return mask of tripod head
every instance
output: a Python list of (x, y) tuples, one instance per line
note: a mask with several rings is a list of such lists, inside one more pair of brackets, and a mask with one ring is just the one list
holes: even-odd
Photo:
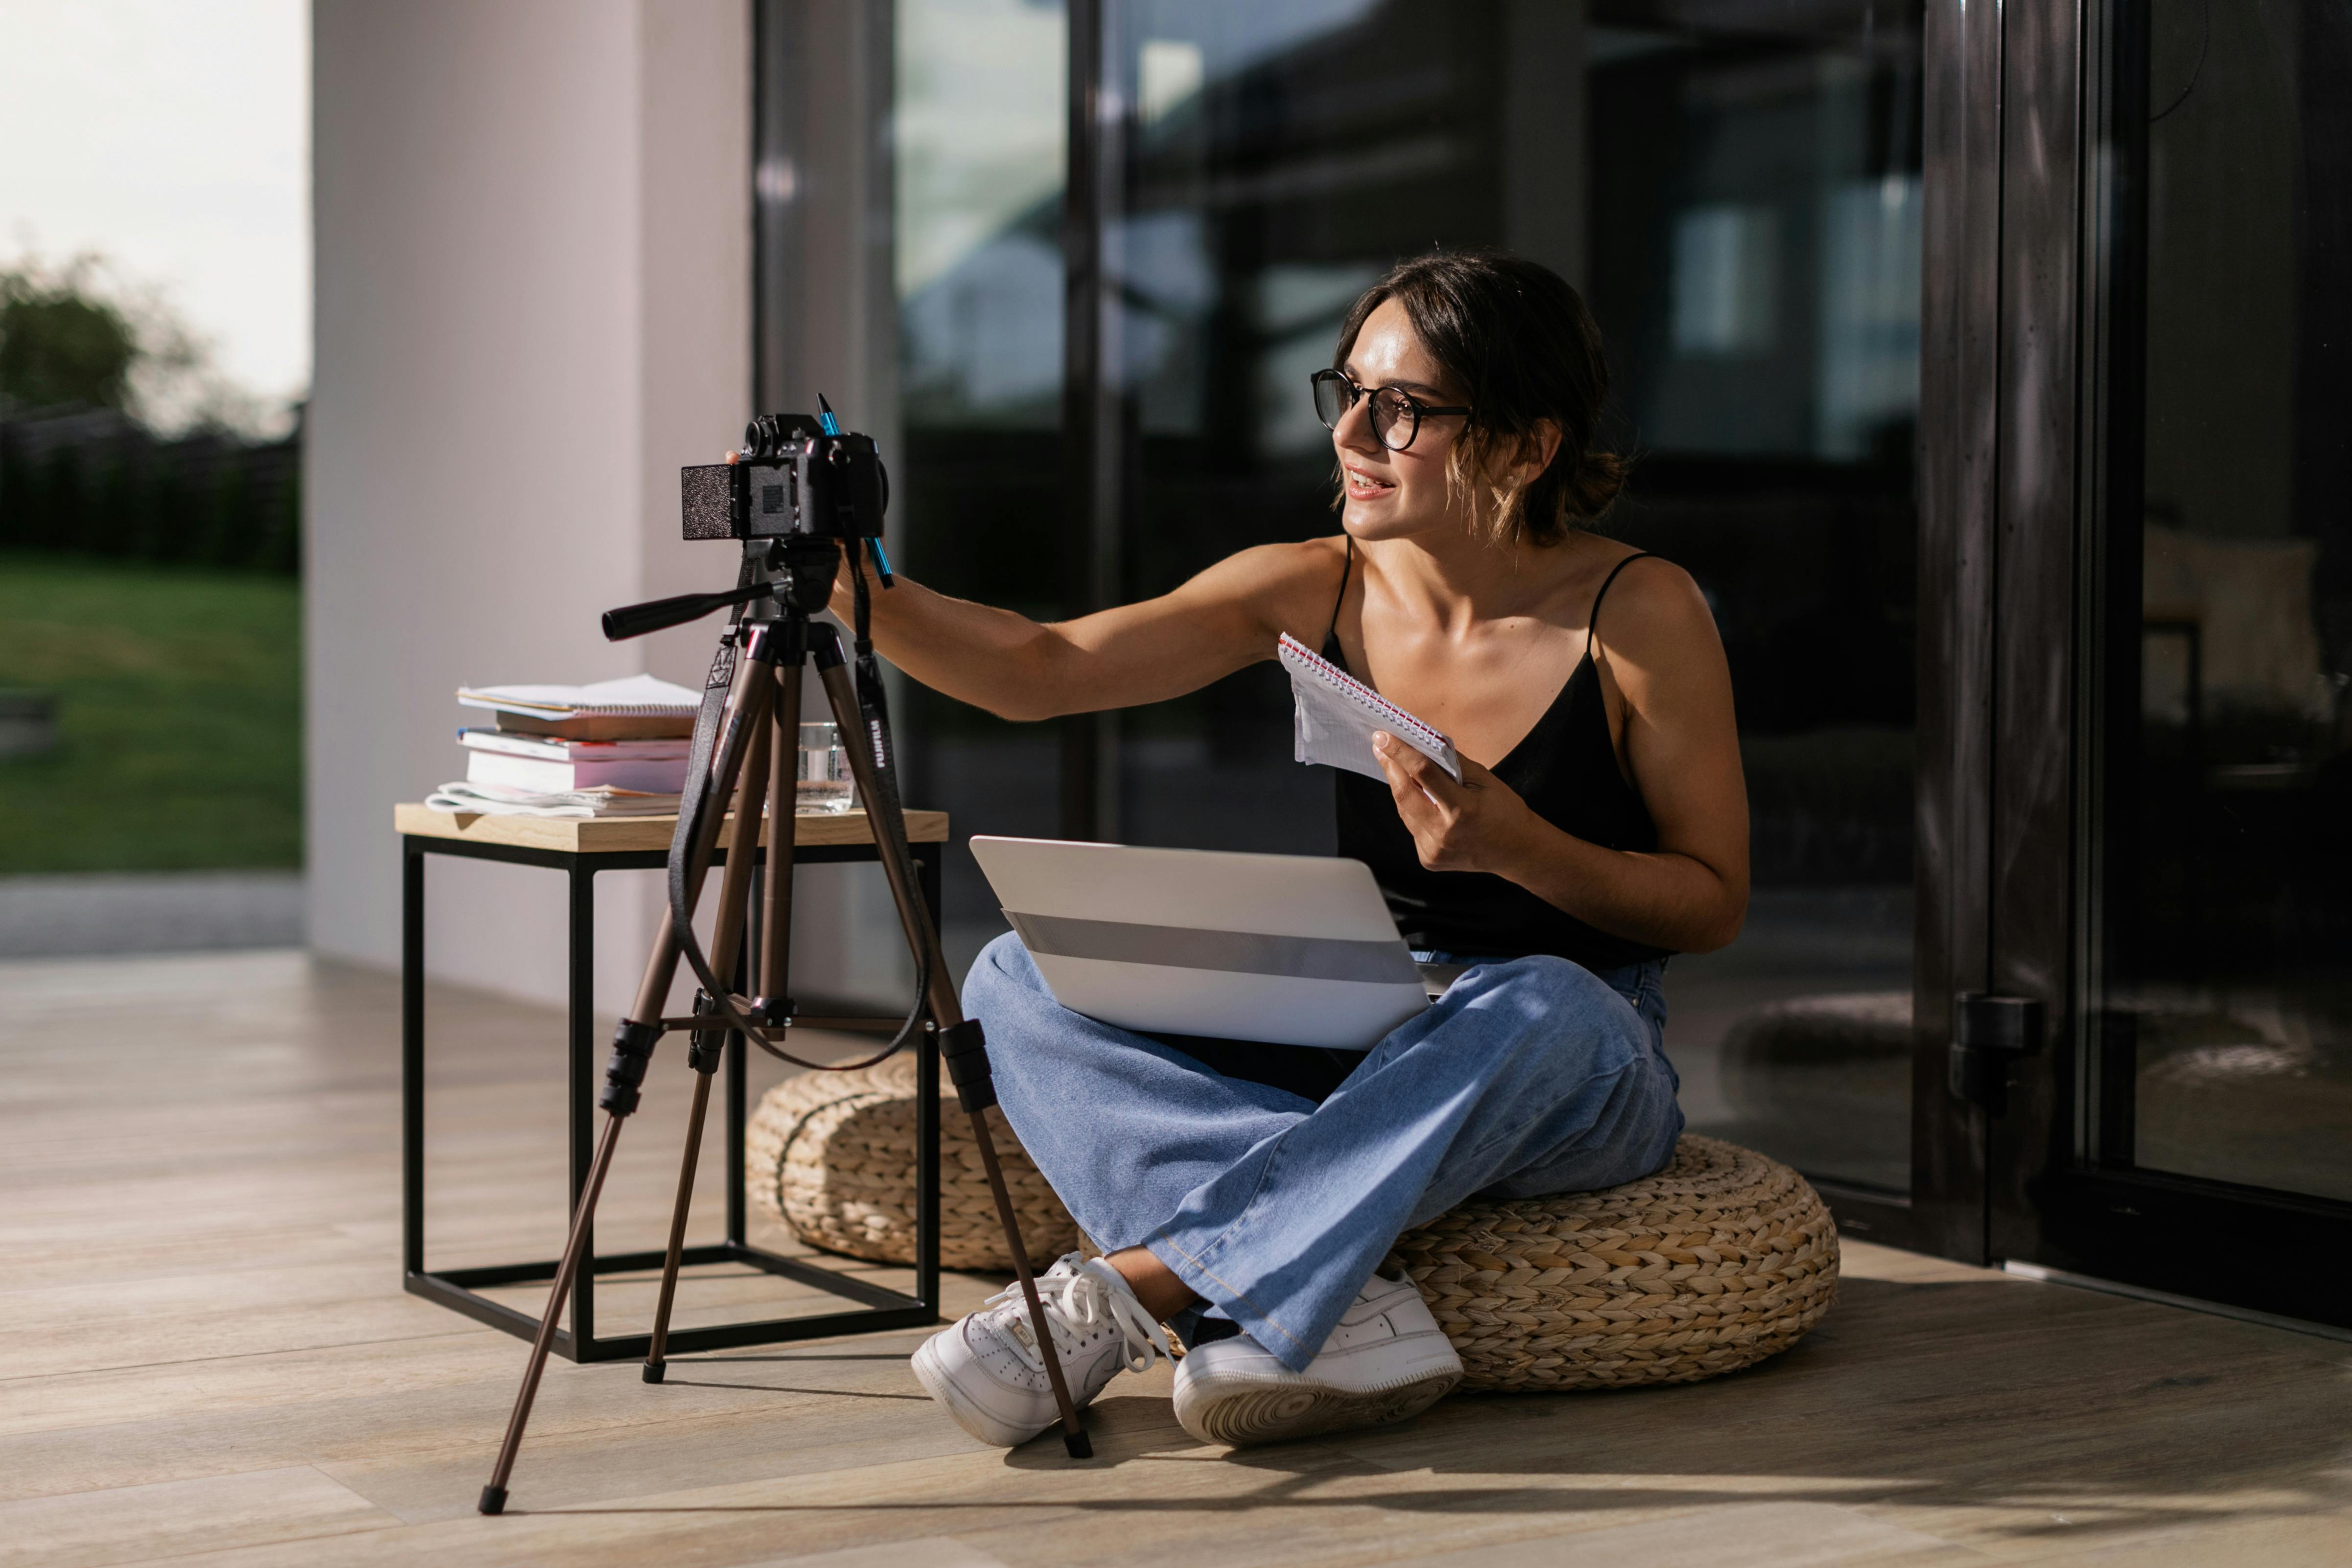
[(745, 540), (742, 579), (733, 590), (678, 595), (604, 611), (601, 622), (607, 640), (624, 640), (690, 622), (720, 608), (773, 599), (780, 613), (805, 618), (824, 609), (840, 565), (841, 542), (824, 536), (799, 534), (781, 538)]

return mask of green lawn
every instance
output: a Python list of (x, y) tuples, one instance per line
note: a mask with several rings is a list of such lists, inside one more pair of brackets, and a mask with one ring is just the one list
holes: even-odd
[(46, 757), (0, 759), (0, 872), (299, 867), (301, 857), (300, 586), (289, 577), (0, 552), (0, 688), (51, 690), (60, 697), (60, 744)]

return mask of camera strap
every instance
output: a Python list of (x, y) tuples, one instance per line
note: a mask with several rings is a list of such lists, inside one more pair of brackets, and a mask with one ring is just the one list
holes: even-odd
[[(901, 1049), (921, 1033), (929, 979), (927, 954), (919, 958), (916, 998), (907, 1020), (891, 1042), (874, 1056), (855, 1062), (828, 1064), (805, 1060), (782, 1048), (732, 1003), (731, 989), (716, 974), (692, 925), (688, 879), (693, 847), (709, 812), (726, 812), (728, 801), (713, 799), (711, 773), (728, 700), (741, 656), (737, 630), (746, 611), (739, 605), (710, 668), (689, 751), (688, 775), (667, 864), (669, 914), (677, 944), (709, 1000), (713, 1027), (740, 1034), (770, 1055), (795, 1066), (814, 1070), (843, 1071), (876, 1065)], [(862, 722), (874, 757), (876, 783), (895, 809), (898, 801), (879, 669), (866, 637), (867, 614), (862, 574), (856, 574), (858, 652), (855, 676)], [(783, 750), (770, 759), (772, 767), (792, 767), (792, 752)], [(739, 588), (751, 586), (754, 568), (747, 561), (739, 578)], [(763, 812), (765, 801), (737, 801), (739, 808)], [(793, 831), (790, 826), (771, 825), (770, 831)], [(877, 834), (877, 850), (891, 853)]]
[[(729, 631), (722, 637), (706, 679), (706, 685), (692, 733), (685, 786), (668, 857), (673, 902), (679, 902), (683, 876), (701, 815), (702, 798), (707, 794), (716, 742), (739, 656), (735, 630), (743, 618), (746, 607), (739, 605), (730, 612)], [(739, 569), (738, 590), (751, 586), (756, 574), (753, 563), (747, 558)]]
[(853, 641), (855, 682), (863, 722), (878, 774), (890, 775), (891, 787), (895, 793), (895, 760), (888, 754), (890, 731), (887, 709), (887, 692), (870, 636), (871, 594), (862, 558), (866, 542), (853, 542), (852, 575), (854, 609)]

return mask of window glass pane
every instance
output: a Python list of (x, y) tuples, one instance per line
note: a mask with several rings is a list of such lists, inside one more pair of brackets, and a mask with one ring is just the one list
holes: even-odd
[(2346, 959), (2352, 946), (2352, 281), (2344, 261), (2352, 228), (2352, 125), (2342, 87), (2352, 55), (2352, 13), (2310, 0), (2252, 0), (2239, 5), (2150, 7), (2146, 37), (2122, 45), (2123, 68), (2145, 71), (2144, 401), (2118, 416), (2145, 415), (2138, 514), (2110, 519), (2122, 538), (2108, 613), (2121, 626), (2106, 646), (2100, 974), (2089, 1039), (2095, 1157), (2107, 1162), (2352, 1200), (2352, 991)]
[(901, 0), (896, 14), (898, 68), (893, 119), (896, 281), (900, 302), (901, 402), (907, 422), (929, 429), (985, 427), (1052, 431), (1059, 426), (1062, 377), (1063, 269), (1058, 232), (1066, 163), (1066, 23), (1061, 7), (1019, 0)]
[[(1048, 618), (1059, 615), (1064, 276), (1059, 234), (1066, 162), (1066, 18), (1061, 5), (1024, 0), (898, 0), (893, 14), (896, 61), (891, 131), (902, 451), (892, 462), (898, 562), (930, 588)], [(950, 812), (960, 839), (974, 830), (1049, 837), (1059, 833), (1059, 751), (1055, 727), (1008, 723), (908, 683), (900, 717), (909, 802)], [(946, 861), (942, 934), (958, 970), (1003, 924), (975, 864), (959, 848)]]
[[(1329, 437), (1315, 416), (1307, 377), (1330, 363), (1337, 325), (1351, 301), (1401, 251), (1396, 218), (1414, 210), (1445, 230), (1486, 236), (1492, 204), (1455, 201), (1445, 187), (1492, 139), (1474, 100), (1493, 63), (1491, 15), (1426, 6), (1401, 37), (1397, 9), (1359, 0), (1263, 5), (1131, 0), (1112, 7), (1110, 70), (1136, 110), (1123, 129), (1123, 210), (1108, 224), (1106, 261), (1118, 281), (1110, 344), (1132, 433), (1120, 545), (1122, 587), (1130, 597), (1160, 593), (1216, 561), (1253, 544), (1331, 533)], [(1230, 678), (1192, 697), (1122, 716), (1117, 834), (1129, 842), (1327, 853), (1333, 844), (1329, 777), (1292, 763), (1288, 684), (1270, 663)]]
[(1728, 1137), (1848, 1184), (1900, 1192), (1909, 1186), (1916, 560), (1914, 479), (1921, 286), (1917, 7), (1899, 5), (1757, 5), (1712, 13), (1732, 26), (1691, 27), (1688, 7), (1608, 4), (1588, 39), (1590, 296), (1614, 353), (1629, 437), (1643, 461), (1617, 525), (1625, 536), (1686, 566), (1709, 595), (1732, 667), (1751, 813), (1753, 893), (1744, 934), (1723, 952), (1676, 960), (1669, 971), (1670, 1035), (1692, 1130)]

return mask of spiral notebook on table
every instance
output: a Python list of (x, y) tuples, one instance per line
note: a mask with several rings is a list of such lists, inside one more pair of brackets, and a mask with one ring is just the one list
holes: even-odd
[(1459, 757), (1449, 737), (1391, 703), (1286, 633), (1279, 641), (1279, 658), (1291, 679), (1295, 708), (1295, 758), (1298, 762), (1342, 768), (1386, 782), (1370, 742), (1374, 731), (1382, 731), (1429, 757), (1458, 783), (1462, 775)]
[(457, 696), (462, 705), (494, 710), (498, 731), (582, 741), (614, 741), (689, 737), (703, 694), (646, 674), (583, 685), (512, 685), (460, 687)]

